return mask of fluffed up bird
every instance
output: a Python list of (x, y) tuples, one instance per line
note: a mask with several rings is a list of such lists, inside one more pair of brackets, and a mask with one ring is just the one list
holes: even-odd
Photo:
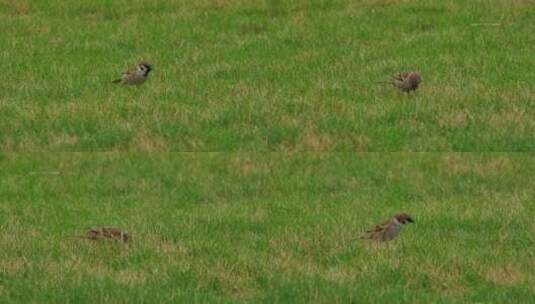
[(153, 68), (153, 65), (147, 62), (141, 61), (135, 68), (127, 70), (122, 73), (121, 78), (114, 80), (113, 83), (119, 83), (127, 85), (140, 85), (145, 82)]
[(379, 241), (389, 241), (393, 239), (399, 235), (402, 225), (414, 222), (408, 214), (404, 213), (399, 213), (394, 215), (391, 219), (381, 224), (375, 226), (373, 229), (366, 231), (364, 235), (359, 238), (364, 239)]
[(408, 93), (417, 89), (422, 80), (422, 79), (419, 73), (414, 71), (409, 72), (403, 72), (396, 74), (392, 76), (389, 82), (380, 82), (383, 83), (388, 83), (399, 89), (400, 91)]
[(92, 240), (112, 240), (126, 242), (130, 241), (130, 237), (128, 233), (117, 228), (109, 227), (93, 227), (88, 229), (85, 235), (75, 236), (69, 236), (69, 237), (89, 239)]

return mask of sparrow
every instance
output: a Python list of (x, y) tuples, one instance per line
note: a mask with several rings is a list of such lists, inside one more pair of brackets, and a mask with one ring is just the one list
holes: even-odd
[(405, 213), (399, 213), (394, 215), (391, 219), (381, 224), (375, 226), (373, 229), (366, 231), (364, 235), (359, 238), (364, 239), (380, 241), (389, 241), (397, 237), (400, 232), (402, 225), (409, 223), (413, 223), (413, 221), (409, 215)]
[(122, 73), (121, 78), (114, 80), (113, 83), (119, 83), (127, 85), (141, 85), (147, 79), (150, 72), (152, 71), (153, 65), (147, 62), (141, 61), (134, 69), (130, 69)]
[(128, 242), (130, 238), (129, 234), (117, 228), (109, 227), (93, 227), (88, 229), (85, 235), (75, 236), (68, 236), (70, 237), (79, 238), (83, 238), (93, 240), (113, 240), (117, 241)]
[(399, 89), (400, 91), (408, 93), (417, 89), (422, 80), (420, 75), (418, 72), (412, 71), (410, 72), (403, 72), (396, 74), (392, 76), (389, 82), (380, 82), (383, 83), (388, 83)]

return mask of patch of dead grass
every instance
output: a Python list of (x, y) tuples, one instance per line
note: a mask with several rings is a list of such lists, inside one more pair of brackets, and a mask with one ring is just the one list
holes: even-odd
[(277, 268), (284, 272), (295, 272), (308, 275), (315, 275), (319, 273), (317, 267), (319, 266), (305, 257), (295, 255), (294, 251), (308, 251), (312, 245), (310, 240), (302, 239), (295, 235), (290, 237), (287, 239), (270, 239), (268, 243), (271, 253), (271, 263)]
[(236, 299), (243, 299), (250, 298), (255, 292), (257, 288), (255, 280), (254, 270), (249, 265), (240, 262), (235, 264), (228, 264), (221, 262), (201, 265), (197, 264), (196, 263), (194, 271), (199, 282), (203, 282), (211, 285), (215, 284), (220, 291), (227, 296)]
[(298, 146), (298, 150), (307, 151), (326, 151), (330, 149), (331, 145), (331, 141), (329, 137), (325, 135), (320, 134), (316, 131), (309, 130), (302, 135), (299, 140)]
[(358, 134), (351, 137), (351, 140), (353, 151), (366, 151), (368, 146), (369, 146), (372, 141), (369, 137), (363, 134)]
[(441, 128), (462, 128), (466, 126), (472, 119), (472, 117), (468, 112), (464, 111), (459, 111), (461, 112), (445, 113), (439, 118), (438, 123)]
[(0, 150), (5, 151), (36, 151), (41, 149), (40, 144), (40, 143), (34, 141), (36, 140), (25, 137), (15, 139), (13, 138), (7, 138), (3, 139), (0, 143)]
[(355, 275), (353, 274), (351, 270), (344, 266), (339, 266), (337, 267), (333, 267), (328, 269), (326, 274), (325, 275), (326, 278), (331, 281), (339, 283), (343, 283), (349, 281), (353, 279)]
[(482, 159), (475, 159), (472, 157), (467, 157), (460, 154), (448, 154), (443, 158), (442, 165), (443, 170), (451, 174), (465, 174), (474, 173), (481, 176), (485, 176), (499, 174), (513, 170), (513, 164), (508, 156), (495, 156)]
[(159, 136), (154, 134), (150, 135), (143, 131), (136, 134), (132, 142), (132, 145), (141, 151), (145, 152), (164, 151), (168, 148), (165, 140)]
[(451, 265), (439, 265), (426, 261), (421, 263), (419, 261), (418, 264), (413, 271), (414, 275), (408, 276), (407, 275), (408, 285), (414, 288), (421, 288), (424, 281), (428, 289), (431, 289), (445, 296), (453, 296), (458, 297), (464, 295), (467, 291), (467, 287), (460, 283), (460, 278), (463, 273), (461, 266)]
[(53, 134), (49, 135), (48, 143), (53, 146), (69, 145), (73, 145), (77, 143), (79, 139), (76, 135), (69, 134), (65, 133), (62, 133), (58, 134)]
[(197, 1), (196, 4), (197, 7), (204, 9), (208, 8), (213, 9), (224, 9), (228, 7), (231, 7), (239, 3), (238, 1), (226, 0), (207, 0), (205, 1)]
[(70, 279), (80, 282), (86, 277), (89, 276), (101, 279), (104, 278), (108, 278), (122, 285), (134, 286), (144, 284), (150, 275), (146, 271), (137, 269), (124, 269), (118, 271), (107, 266), (100, 261), (96, 260), (88, 261), (83, 261), (77, 258), (72, 259), (67, 259), (60, 262), (56, 261), (47, 261), (43, 268), (46, 273), (48, 278), (52, 280), (60, 280), (65, 277), (65, 272), (74, 273), (75, 277)]
[(266, 174), (270, 172), (270, 164), (265, 162), (261, 162), (253, 158), (249, 155), (240, 153), (232, 157), (230, 161), (230, 170), (237, 175), (242, 176), (248, 176), (260, 174)]
[(16, 15), (25, 15), (29, 13), (30, 11), (30, 5), (28, 1), (24, 0), (1, 0), (0, 3), (0, 7), (4, 6), (8, 8), (10, 12)]
[(191, 250), (184, 244), (178, 244), (172, 243), (165, 241), (161, 241), (161, 240), (156, 242), (156, 241), (152, 243), (152, 247), (157, 248), (157, 252), (169, 257), (173, 258), (177, 256), (186, 256), (191, 253)]
[(517, 125), (520, 122), (533, 119), (533, 117), (530, 118), (526, 113), (526, 111), (517, 107), (513, 106), (512, 108), (496, 113), (491, 114), (488, 118), (488, 123), (495, 128), (503, 128), (509, 126), (513, 124)]
[(248, 176), (255, 173), (257, 169), (255, 165), (250, 159), (241, 155), (237, 155), (231, 160), (231, 164), (234, 171), (235, 172), (242, 176)]
[(13, 276), (21, 272), (24, 268), (29, 267), (29, 264), (27, 260), (23, 258), (18, 258), (16, 259), (2, 259), (0, 262), (0, 273), (6, 274), (9, 276)]
[(465, 161), (460, 155), (456, 154), (448, 154), (443, 158), (442, 163), (442, 169), (448, 173), (455, 174), (465, 174), (469, 172), (470, 170), (470, 163)]
[(474, 171), (480, 175), (483, 176), (503, 173), (504, 172), (511, 171), (513, 168), (510, 158), (505, 156), (501, 156), (497, 157), (492, 157), (492, 158), (482, 162), (476, 163)]
[(450, 296), (462, 296), (468, 289), (458, 281), (463, 272), (459, 267), (441, 267), (430, 263), (426, 263), (422, 265), (421, 271), (424, 271), (427, 279), (431, 284), (432, 288), (436, 290), (442, 294)]
[(483, 271), (482, 276), (486, 278), (489, 281), (497, 285), (504, 286), (511, 286), (519, 283), (523, 281), (524, 277), (523, 273), (518, 270), (517, 268), (510, 264), (507, 265), (494, 267)]
[(145, 283), (147, 278), (147, 276), (145, 272), (137, 270), (133, 270), (129, 269), (127, 270), (123, 270), (119, 271), (116, 275), (113, 276), (115, 280), (116, 281), (121, 284), (131, 286), (141, 285)]

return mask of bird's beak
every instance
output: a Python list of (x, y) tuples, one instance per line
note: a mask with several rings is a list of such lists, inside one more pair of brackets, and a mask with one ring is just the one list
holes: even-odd
[(407, 221), (411, 223), (413, 223), (415, 222), (411, 219), (413, 218), (408, 217), (410, 218), (407, 218)]

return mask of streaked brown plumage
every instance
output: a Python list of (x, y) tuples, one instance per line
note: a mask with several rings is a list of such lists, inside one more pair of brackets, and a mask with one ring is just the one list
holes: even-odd
[(398, 236), (402, 225), (409, 223), (413, 223), (412, 218), (408, 214), (404, 213), (399, 213), (394, 215), (391, 219), (381, 224), (377, 225), (372, 229), (366, 231), (364, 235), (359, 238), (364, 239), (379, 241), (389, 241), (393, 239)]
[(410, 93), (411, 91), (415, 91), (418, 87), (422, 80), (420, 74), (414, 71), (409, 72), (403, 72), (393, 75), (388, 83), (389, 83), (403, 92)]
[(93, 240), (112, 240), (126, 242), (130, 241), (130, 237), (128, 233), (117, 228), (111, 227), (93, 227), (88, 229), (85, 235), (77, 236), (70, 236), (72, 237), (83, 238)]
[(113, 83), (119, 83), (129, 85), (139, 85), (145, 82), (148, 77), (149, 73), (152, 71), (153, 65), (147, 62), (141, 61), (134, 69), (130, 69), (122, 73), (121, 78), (114, 80)]

